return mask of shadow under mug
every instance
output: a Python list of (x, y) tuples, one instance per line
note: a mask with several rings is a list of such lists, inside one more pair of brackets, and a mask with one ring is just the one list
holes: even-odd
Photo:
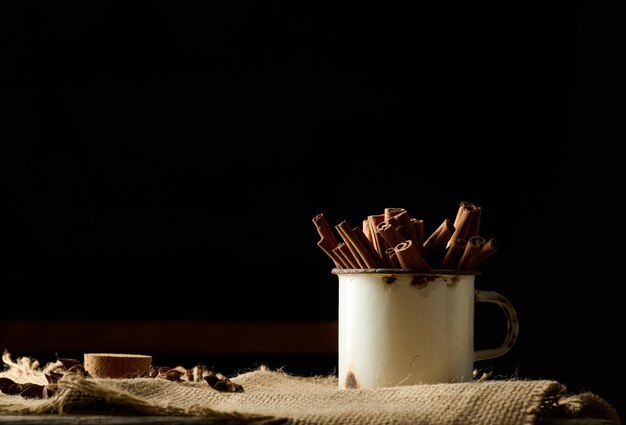
[[(467, 382), (473, 379), (474, 362), (504, 355), (516, 342), (519, 326), (516, 310), (505, 297), (495, 292), (475, 289), (475, 277), (479, 273), (442, 270), (428, 272), (394, 269), (335, 269), (331, 272), (339, 277), (339, 314), (338, 369), (339, 387), (343, 389), (384, 387), (425, 383)], [(474, 306), (476, 302), (495, 303), (503, 309), (507, 325), (507, 334), (502, 344), (496, 348), (474, 351)]]

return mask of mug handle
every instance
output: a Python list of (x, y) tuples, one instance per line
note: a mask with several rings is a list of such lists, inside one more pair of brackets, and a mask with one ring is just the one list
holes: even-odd
[(479, 350), (474, 352), (475, 361), (483, 360), (498, 357), (503, 355), (511, 349), (515, 343), (517, 339), (519, 331), (519, 323), (517, 313), (513, 305), (508, 299), (494, 291), (489, 291), (475, 290), (475, 302), (482, 302), (495, 303), (501, 307), (505, 315), (507, 323), (507, 334), (505, 339), (501, 345), (495, 348)]

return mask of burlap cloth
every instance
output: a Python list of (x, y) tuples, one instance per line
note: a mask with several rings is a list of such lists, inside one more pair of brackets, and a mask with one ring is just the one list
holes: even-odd
[[(565, 387), (558, 382), (549, 380), (486, 380), (463, 383), (402, 386), (374, 389), (339, 390), (335, 376), (319, 377), (294, 376), (282, 371), (262, 368), (229, 378), (244, 387), (244, 392), (220, 392), (201, 382), (173, 382), (158, 378), (113, 379), (84, 378), (79, 375), (68, 374), (58, 382), (57, 394), (47, 399), (27, 399), (17, 395), (0, 394), (0, 414), (20, 414), (89, 412), (90, 408), (102, 407), (131, 409), (139, 414), (154, 415), (199, 415), (234, 423), (259, 424), (391, 424), (535, 424), (544, 417), (579, 418), (583, 417), (609, 420), (619, 423), (617, 412), (611, 405), (593, 393), (567, 394)], [(43, 371), (35, 367), (15, 364), (0, 375), (21, 382), (47, 383)]]

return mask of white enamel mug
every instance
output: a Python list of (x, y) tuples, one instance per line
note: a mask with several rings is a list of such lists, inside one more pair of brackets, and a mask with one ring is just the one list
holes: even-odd
[[(392, 269), (335, 269), (331, 271), (338, 276), (339, 283), (338, 376), (340, 389), (385, 387), (423, 383), (447, 383), (472, 381), (474, 362), (501, 356), (511, 349), (517, 338), (519, 325), (515, 308), (504, 296), (492, 291), (475, 290), (475, 276), (479, 273), (442, 270), (427, 272)], [(503, 309), (507, 324), (507, 334), (502, 344), (496, 348), (474, 351), (474, 302), (495, 303)]]

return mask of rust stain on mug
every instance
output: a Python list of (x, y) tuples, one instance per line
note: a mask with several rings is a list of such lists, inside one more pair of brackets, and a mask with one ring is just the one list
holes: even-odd
[(356, 378), (353, 372), (352, 371), (348, 371), (346, 375), (345, 386), (347, 389), (357, 389), (359, 386)]
[(460, 280), (460, 276), (456, 275), (450, 278), (443, 276), (443, 278), (446, 283), (447, 287), (453, 288), (451, 287), (456, 287)]
[(394, 276), (383, 276), (382, 278), (383, 282), (387, 284), (391, 284), (395, 282), (396, 281), (396, 277)]
[(410, 283), (412, 286), (416, 286), (418, 288), (422, 288), (426, 287), (429, 283), (434, 281), (437, 279), (437, 275), (414, 275)]

